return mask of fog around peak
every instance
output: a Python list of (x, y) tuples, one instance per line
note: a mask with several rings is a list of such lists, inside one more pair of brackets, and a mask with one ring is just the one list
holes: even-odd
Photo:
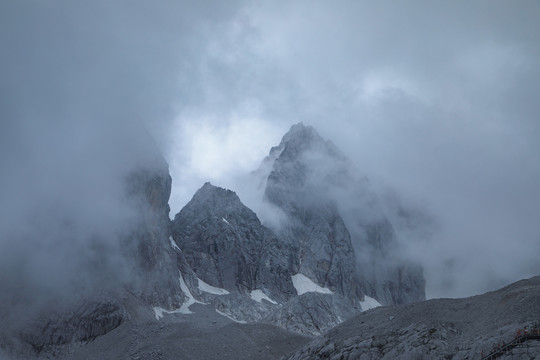
[(536, 1), (513, 3), (504, 1), (435, 3), (430, 1), (394, 2), (310, 2), (230, 1), (221, 4), (189, 1), (93, 1), (89, 3), (27, 0), (0, 4), (0, 38), (5, 46), (0, 64), (0, 158), (1, 172), (0, 261), (3, 277), (16, 278), (21, 271), (33, 274), (63, 261), (77, 260), (71, 254), (88, 254), (84, 235), (62, 254), (57, 243), (66, 234), (56, 224), (64, 222), (83, 235), (121, 227), (125, 212), (117, 203), (120, 170), (138, 161), (139, 135), (129, 133), (141, 123), (170, 165), (173, 182), (171, 218), (177, 213), (206, 181), (236, 191), (242, 201), (255, 210), (265, 206), (244, 176), (254, 170), (294, 123), (312, 125), (323, 138), (331, 141), (367, 177), (392, 214), (402, 207), (419, 216), (394, 218), (394, 223), (411, 256), (424, 264), (429, 297), (473, 295), (540, 272), (536, 255), (540, 249), (540, 142), (540, 104), (535, 98), (540, 91), (540, 46), (538, 42), (540, 7)]

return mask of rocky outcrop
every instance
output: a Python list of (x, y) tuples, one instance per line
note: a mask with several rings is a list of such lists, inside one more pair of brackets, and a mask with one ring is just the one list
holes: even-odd
[(312, 336), (316, 336), (327, 331), (357, 313), (351, 306), (348, 300), (341, 296), (337, 295), (309, 292), (292, 299), (281, 307), (275, 310), (263, 320), (277, 325), (292, 332)]
[[(337, 149), (331, 144), (321, 139), (312, 128), (307, 128), (302, 125), (296, 125), (286, 134), (278, 147), (271, 150), (275, 158), (266, 184), (265, 199), (283, 210), (288, 218), (283, 227), (277, 231), (279, 236), (294, 249), (296, 271), (305, 275), (320, 285), (330, 288), (333, 292), (344, 296), (353, 303), (362, 298), (362, 291), (355, 273), (355, 258), (350, 235), (339, 213), (336, 203), (322, 187), (327, 185), (325, 178), (335, 178), (335, 174), (327, 172), (316, 165), (318, 154), (312, 151), (327, 153), (342, 158)], [(323, 172), (324, 179), (319, 177), (318, 170)]]
[(256, 321), (267, 315), (272, 309), (296, 295), (291, 278), (293, 266), (292, 250), (275, 236), (272, 231), (262, 225), (254, 212), (245, 206), (234, 192), (206, 183), (193, 197), (191, 201), (176, 215), (172, 225), (172, 235), (177, 253), (184, 258), (189, 268), (195, 275), (195, 279), (190, 281), (189, 286), (193, 294), (205, 302), (213, 305), (218, 310), (240, 321)]
[(353, 303), (367, 295), (384, 304), (406, 303), (425, 299), (425, 285), (421, 268), (400, 257), (398, 241), (392, 225), (386, 217), (379, 201), (366, 178), (357, 174), (352, 164), (332, 143), (321, 138), (313, 128), (300, 123), (292, 127), (278, 146), (273, 148), (263, 163), (265, 169), (272, 168), (267, 178), (264, 196), (267, 201), (277, 206), (287, 214), (288, 220), (283, 227), (277, 230), (279, 237), (284, 239), (296, 250), (295, 261), (298, 271), (348, 299)]
[(186, 298), (181, 290), (178, 278), (178, 262), (182, 262), (171, 246), (169, 238), (171, 230), (169, 216), (170, 209), (168, 203), (171, 190), (171, 179), (166, 162), (161, 158), (152, 163), (141, 167), (131, 172), (127, 178), (127, 198), (134, 212), (133, 221), (128, 234), (123, 241), (126, 243), (126, 256), (132, 257), (136, 263), (132, 270), (135, 274), (131, 277), (129, 285), (134, 292), (149, 305), (172, 309), (178, 308)]
[(22, 340), (30, 345), (36, 354), (44, 353), (54, 357), (65, 353), (65, 346), (88, 343), (98, 337), (106, 334), (117, 327), (126, 320), (130, 318), (129, 314), (118, 302), (108, 299), (104, 299), (99, 301), (85, 301), (79, 304), (71, 310), (64, 309), (65, 311), (58, 309), (53, 313), (46, 314), (46, 316), (33, 323), (31, 327), (25, 329), (21, 336)]
[(216, 187), (207, 182), (202, 188), (197, 191), (193, 198), (175, 217), (172, 228), (173, 237), (189, 265), (201, 280), (210, 285), (243, 294), (259, 289), (265, 292), (270, 297), (283, 300), (289, 298), (295, 293), (290, 277), (291, 261), (290, 250), (276, 238), (272, 232), (261, 224), (255, 213), (242, 204), (237, 195), (232, 191)]

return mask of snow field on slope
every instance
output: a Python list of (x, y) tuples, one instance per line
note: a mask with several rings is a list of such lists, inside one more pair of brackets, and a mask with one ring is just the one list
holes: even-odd
[(169, 237), (169, 238), (171, 245), (172, 248), (174, 249), (178, 249), (180, 252), (181, 250), (178, 246), (174, 240), (172, 236)]
[(334, 294), (331, 290), (325, 287), (322, 287), (316, 284), (306, 276), (302, 274), (298, 273), (298, 274), (291, 276), (292, 281), (295, 288), (299, 296), (308, 292), (316, 292), (326, 294)]
[(237, 320), (226, 314), (222, 312), (217, 309), (215, 309), (216, 312), (221, 315), (226, 317), (235, 322), (241, 324), (245, 324), (248, 322), (241, 320)]
[(261, 300), (265, 300), (275, 305), (279, 304), (275, 301), (269, 298), (262, 290), (258, 289), (255, 290), (251, 291), (250, 295), (251, 299), (260, 303), (263, 301)]
[(360, 301), (360, 306), (361, 304), (362, 311), (366, 311), (377, 307), (382, 306), (377, 300), (368, 296), (364, 296), (364, 301)]
[(217, 295), (226, 295), (230, 294), (230, 292), (226, 290), (221, 288), (215, 287), (206, 283), (200, 279), (198, 279), (198, 287), (201, 291)]
[(189, 306), (193, 305), (195, 303), (206, 305), (205, 303), (196, 300), (191, 293), (184, 280), (180, 272), (179, 273), (179, 280), (181, 289), (188, 298), (188, 299), (179, 309), (171, 310), (167, 310), (160, 307), (155, 307), (153, 308), (155, 315), (157, 321), (162, 318), (164, 313), (170, 314), (177, 313), (188, 314), (192, 314), (192, 311), (189, 310)]

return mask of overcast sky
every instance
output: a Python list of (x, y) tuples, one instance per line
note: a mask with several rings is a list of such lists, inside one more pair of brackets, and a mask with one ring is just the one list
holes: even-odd
[[(514, 280), (540, 274), (540, 100), (540, 3), (536, 1), (233, 1), (108, 1), (26, 0), (0, 3), (0, 36), (2, 52), (0, 59), (0, 141), (3, 197), (21, 205), (12, 223), (24, 223), (28, 209), (35, 207), (36, 198), (26, 190), (45, 200), (76, 193), (76, 188), (64, 193), (73, 164), (92, 174), (109, 170), (88, 150), (99, 146), (103, 133), (123, 132), (133, 122), (144, 122), (169, 162), (173, 179), (171, 218), (206, 180), (239, 191), (237, 176), (253, 171), (291, 125), (300, 121), (315, 127), (322, 136), (333, 141), (377, 187), (392, 187), (405, 201), (434, 217), (438, 230), (430, 240), (407, 238), (412, 254), (425, 265), (429, 296), (466, 296), (493, 289)], [(75, 207), (93, 198), (79, 193)], [(2, 214), (12, 213), (11, 206), (3, 205)], [(60, 173), (62, 186), (48, 187), (57, 182)]]

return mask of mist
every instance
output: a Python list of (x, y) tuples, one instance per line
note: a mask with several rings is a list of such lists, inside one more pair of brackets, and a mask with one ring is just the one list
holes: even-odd
[[(2, 45), (0, 99), (0, 283), (6, 294), (28, 297), (38, 292), (57, 294), (76, 287), (86, 287), (85, 270), (108, 263), (120, 279), (127, 273), (117, 240), (133, 217), (132, 208), (123, 201), (124, 173), (146, 160), (147, 148), (157, 146), (168, 161), (173, 179), (170, 217), (175, 215), (205, 181), (237, 191), (243, 201), (265, 219), (278, 225), (281, 218), (261, 202), (258, 185), (251, 189), (244, 175), (254, 170), (292, 124), (303, 121), (339, 147), (385, 201), (386, 210), (411, 258), (424, 264), (428, 297), (467, 296), (494, 289), (515, 280), (539, 274), (540, 194), (540, 106), (535, 96), (540, 92), (540, 46), (538, 42), (540, 7), (537, 2), (480, 1), (442, 4), (416, 0), (405, 4), (340, 1), (332, 4), (317, 1), (273, 2), (229, 1), (225, 4), (184, 1), (94, 1), (90, 3), (27, 0), (0, 4), (0, 38)], [(417, 214), (413, 223), (395, 214), (400, 205)]]
[(3, 45), (0, 63), (0, 170), (0, 300), (3, 326), (22, 315), (29, 316), (51, 301), (57, 310), (61, 300), (67, 302), (87, 294), (95, 295), (132, 281), (135, 262), (128, 247), (137, 248), (128, 238), (141, 213), (136, 203), (128, 198), (126, 180), (132, 171), (159, 163), (159, 142), (173, 118), (179, 72), (186, 47), (196, 46), (197, 39), (187, 30), (203, 29), (205, 22), (219, 22), (230, 13), (225, 7), (214, 7), (212, 13), (198, 6), (167, 2), (155, 8), (145, 1), (99, 1), (84, 4), (67, 1), (31, 1), (3, 2), (0, 6), (0, 41)]
[[(345, 1), (336, 3), (296, 1), (292, 3), (256, 2), (242, 7), (223, 32), (213, 38), (192, 76), (197, 79), (198, 89), (179, 106), (172, 136), (184, 140), (180, 146), (170, 146), (167, 154), (174, 180), (171, 201), (172, 213), (177, 212), (205, 180), (232, 189), (253, 209), (261, 208), (270, 221), (275, 220), (237, 174), (253, 171), (291, 125), (301, 121), (316, 128), (321, 135), (335, 143), (372, 185), (386, 202), (386, 210), (411, 257), (424, 265), (428, 297), (462, 297), (492, 290), (516, 280), (538, 274), (540, 267), (535, 255), (540, 247), (538, 214), (540, 205), (540, 146), (536, 140), (540, 133), (539, 106), (533, 97), (540, 91), (540, 47), (534, 37), (540, 32), (536, 19), (540, 12), (539, 4), (531, 1), (510, 4), (504, 1), (442, 4), (420, 1), (397, 4), (384, 1), (375, 3)], [(400, 217), (394, 213), (400, 206), (417, 215), (414, 221)], [(186, 142), (199, 136), (213, 145), (207, 147), (205, 141)], [(247, 134), (237, 128), (251, 129)]]

